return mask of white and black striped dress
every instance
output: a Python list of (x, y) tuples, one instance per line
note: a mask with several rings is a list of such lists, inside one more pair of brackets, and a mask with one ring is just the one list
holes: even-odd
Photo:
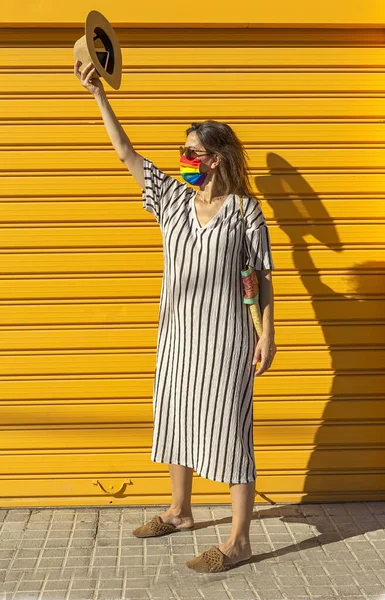
[(253, 447), (253, 390), (255, 367), (252, 362), (257, 339), (249, 308), (243, 301), (244, 294), (241, 274), (243, 243), (244, 239), (249, 263), (256, 269), (274, 269), (268, 228), (256, 198), (243, 197), (246, 237), (243, 229), (238, 196), (231, 194), (226, 198), (216, 215), (202, 228), (199, 224), (195, 208), (195, 197), (197, 190), (163, 172), (148, 159), (144, 158), (145, 187), (142, 191), (143, 207), (155, 216), (162, 232), (164, 263), (160, 303), (155, 375), (153, 393), (153, 408), (154, 424), (151, 460), (155, 462), (184, 465), (192, 468), (202, 477), (220, 482), (245, 483), (255, 480), (257, 475)]

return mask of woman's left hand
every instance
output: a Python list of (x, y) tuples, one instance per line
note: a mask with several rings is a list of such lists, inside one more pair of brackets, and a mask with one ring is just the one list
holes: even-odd
[(276, 345), (274, 339), (274, 335), (270, 334), (262, 335), (258, 341), (255, 352), (252, 364), (255, 365), (259, 360), (261, 364), (259, 368), (255, 373), (255, 377), (261, 374), (270, 368), (277, 350)]

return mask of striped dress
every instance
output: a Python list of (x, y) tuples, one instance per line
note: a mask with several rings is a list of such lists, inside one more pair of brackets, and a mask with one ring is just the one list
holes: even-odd
[(257, 199), (246, 197), (242, 198), (246, 225), (246, 237), (243, 229), (238, 196), (231, 194), (225, 199), (218, 212), (206, 225), (200, 227), (195, 207), (195, 197), (197, 190), (163, 172), (148, 159), (144, 158), (145, 187), (142, 191), (143, 208), (154, 215), (162, 232), (164, 263), (160, 302), (155, 375), (153, 390), (153, 413), (154, 423), (151, 460), (155, 462), (181, 465), (193, 468), (202, 477), (219, 482), (247, 483), (257, 479), (253, 443), (253, 390), (255, 367), (252, 363), (257, 338), (249, 309), (243, 301), (244, 294), (241, 274), (244, 239), (249, 264), (256, 269), (274, 269), (268, 228)]

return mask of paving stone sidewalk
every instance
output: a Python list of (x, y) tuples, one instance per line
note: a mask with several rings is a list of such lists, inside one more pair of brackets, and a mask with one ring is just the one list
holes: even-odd
[(356, 503), (255, 505), (251, 528), (252, 558), (248, 564), (218, 574), (198, 574), (185, 566), (184, 562), (212, 545), (217, 545), (227, 539), (231, 526), (231, 505), (193, 506), (196, 528), (192, 531), (175, 533), (157, 538), (137, 539), (131, 533), (132, 529), (164, 510), (167, 506), (136, 507), (0, 509), (0, 600), (232, 600), (322, 600), (363, 598), (373, 600), (385, 599), (385, 502), (358, 502)]

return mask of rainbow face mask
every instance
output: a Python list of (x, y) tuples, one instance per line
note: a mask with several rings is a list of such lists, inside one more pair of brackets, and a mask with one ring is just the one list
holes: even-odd
[(180, 159), (180, 173), (183, 179), (188, 183), (195, 186), (200, 186), (205, 180), (207, 176), (208, 172), (204, 173), (200, 173), (200, 166), (202, 162), (198, 157), (194, 159), (189, 159), (183, 154)]

